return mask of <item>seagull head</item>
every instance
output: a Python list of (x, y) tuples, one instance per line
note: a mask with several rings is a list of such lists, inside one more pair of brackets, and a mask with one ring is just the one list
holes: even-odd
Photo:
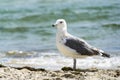
[(67, 27), (66, 21), (63, 19), (59, 19), (51, 26), (56, 27), (59, 29), (66, 29)]

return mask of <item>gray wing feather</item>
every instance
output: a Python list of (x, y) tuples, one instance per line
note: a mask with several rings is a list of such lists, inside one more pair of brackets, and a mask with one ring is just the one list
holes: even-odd
[(75, 50), (76, 50), (76, 52), (82, 55), (87, 55), (91, 56), (94, 55), (98, 55), (99, 53), (99, 51), (95, 50), (88, 46), (85, 42), (78, 39), (74, 39), (70, 38), (68, 39), (66, 39), (66, 41), (65, 45)]

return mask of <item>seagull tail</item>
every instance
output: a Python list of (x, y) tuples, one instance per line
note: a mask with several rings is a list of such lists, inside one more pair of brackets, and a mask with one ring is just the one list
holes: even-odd
[(106, 53), (103, 52), (102, 55), (104, 57), (106, 57), (110, 58), (110, 55)]

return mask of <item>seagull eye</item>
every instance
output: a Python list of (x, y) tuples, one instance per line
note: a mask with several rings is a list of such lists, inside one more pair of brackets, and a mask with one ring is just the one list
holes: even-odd
[(60, 21), (61, 24), (64, 22)]

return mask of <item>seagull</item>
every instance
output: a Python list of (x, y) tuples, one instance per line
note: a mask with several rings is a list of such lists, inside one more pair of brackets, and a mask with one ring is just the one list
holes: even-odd
[(97, 49), (97, 48), (92, 46), (89, 44), (84, 40), (80, 38), (76, 37), (72, 35), (67, 32), (67, 24), (65, 20), (63, 19), (58, 19), (52, 26), (57, 28), (56, 39), (56, 45), (59, 51), (64, 55), (68, 57), (72, 57), (73, 59), (73, 70), (76, 70), (76, 59), (79, 58), (84, 58), (90, 56), (95, 56), (99, 55), (103, 57), (108, 57), (109, 59), (110, 55), (105, 53), (103, 50)]

